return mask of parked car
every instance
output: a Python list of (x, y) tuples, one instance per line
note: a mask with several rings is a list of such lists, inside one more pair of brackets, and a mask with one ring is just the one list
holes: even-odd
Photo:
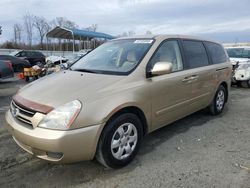
[(230, 60), (233, 66), (232, 82), (233, 84), (237, 84), (239, 86), (246, 87), (250, 87), (250, 47), (227, 47), (226, 49), (228, 54), (230, 58)]
[(241, 62), (243, 63), (237, 63), (234, 68), (232, 76), (232, 83), (237, 85), (240, 86), (247, 88), (250, 88), (250, 62), (244, 62), (246, 63)]
[(176, 35), (159, 35), (151, 37), (147, 36), (116, 39), (103, 44), (72, 65), (70, 69), (53, 74), (24, 87), (14, 96), (10, 109), (6, 114), (7, 127), (17, 144), (28, 152), (42, 159), (53, 162), (66, 163), (92, 159), (96, 157), (99, 162), (108, 167), (115, 168), (123, 167), (133, 160), (139, 149), (145, 135), (151, 132), (197, 111), (206, 108), (214, 115), (221, 114), (228, 99), (231, 77), (231, 65), (224, 49), (220, 44), (192, 37)]
[(22, 59), (27, 60), (30, 62), (31, 66), (37, 65), (38, 64), (42, 64), (40, 63), (44, 64), (45, 62), (45, 55), (42, 53), (37, 51), (33, 51), (23, 50), (21, 51), (17, 51), (10, 54), (11, 55)]
[(72, 55), (66, 56), (67, 60), (68, 67), (69, 66), (70, 66), (80, 59), (88, 53), (91, 51), (86, 52), (88, 51), (84, 52), (79, 53), (81, 52), (70, 54)]
[(66, 58), (65, 57), (52, 55), (53, 56), (50, 56), (46, 57), (46, 63), (49, 64), (59, 65), (61, 63), (66, 63), (68, 59)]
[(9, 55), (0, 55), (0, 60), (6, 60), (11, 61), (14, 71), (15, 72), (23, 72), (23, 69), (29, 67), (31, 67), (31, 65), (28, 60), (21, 59), (17, 57)]
[(0, 80), (3, 79), (14, 77), (14, 73), (11, 62), (10, 61), (6, 61), (0, 60)]
[(250, 60), (250, 46), (248, 47), (227, 47), (226, 50), (228, 54), (228, 55), (230, 58), (230, 60), (234, 66), (236, 63), (237, 62), (241, 63), (244, 62), (242, 63), (249, 62)]
[(86, 50), (82, 50), (78, 52), (73, 53), (64, 57), (62, 56), (54, 56), (56, 55), (48, 56), (46, 59), (46, 63), (49, 64), (59, 65), (61, 63), (67, 63), (68, 65), (72, 65), (74, 62), (78, 60), (85, 55), (91, 51), (92, 50), (88, 49)]

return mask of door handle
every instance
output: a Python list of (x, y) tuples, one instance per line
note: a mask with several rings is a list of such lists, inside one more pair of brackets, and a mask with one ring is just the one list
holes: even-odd
[(186, 77), (181, 81), (184, 82), (190, 82), (197, 79), (199, 76), (197, 75), (194, 75)]
[(191, 78), (191, 80), (194, 80), (198, 78), (200, 76), (196, 75), (192, 75)]
[(192, 80), (191, 76), (187, 77), (186, 77), (181, 81), (184, 82), (188, 82)]

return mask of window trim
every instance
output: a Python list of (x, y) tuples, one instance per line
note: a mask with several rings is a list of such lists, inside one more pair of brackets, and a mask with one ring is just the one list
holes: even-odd
[[(181, 43), (183, 51), (183, 55), (185, 60), (186, 70), (196, 69), (209, 66), (212, 65), (213, 65), (210, 60), (210, 58), (208, 54), (208, 52), (203, 42), (205, 41), (203, 40), (193, 39), (183, 38), (179, 41), (181, 41)], [(205, 50), (208, 62), (208, 65), (198, 67), (190, 68), (188, 63), (186, 62), (188, 62), (187, 59), (185, 52), (184, 47), (183, 45), (184, 41), (198, 42), (202, 43), (203, 46)]]
[(207, 51), (207, 53), (211, 61), (211, 65), (215, 65), (224, 63), (226, 62), (218, 63), (214, 63), (213, 58), (212, 60), (212, 55), (209, 51), (208, 47), (207, 47), (206, 43), (211, 43), (219, 46), (223, 49), (225, 56), (226, 54), (227, 62), (228, 60), (228, 55), (225, 49), (221, 44), (209, 41), (203, 41), (205, 47)]
[(182, 70), (178, 70), (170, 73), (170, 74), (186, 70), (186, 66), (184, 60), (182, 48), (180, 43), (180, 39), (178, 38), (166, 38), (168, 39), (164, 39), (157, 47), (151, 56), (147, 63), (145, 71), (146, 71), (146, 78), (149, 78), (154, 77), (156, 76), (152, 76), (150, 73), (149, 67), (150, 62), (161, 46), (166, 42), (172, 41), (176, 41), (178, 45), (180, 51), (183, 67), (183, 69)]

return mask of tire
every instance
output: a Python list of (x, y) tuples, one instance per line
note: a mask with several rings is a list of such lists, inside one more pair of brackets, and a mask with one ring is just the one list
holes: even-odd
[(246, 80), (248, 81), (243, 81), (241, 82), (241, 86), (244, 88), (250, 88), (250, 80)]
[(236, 84), (238, 87), (241, 87), (241, 81), (237, 81)]
[(125, 113), (116, 117), (109, 122), (104, 129), (99, 140), (96, 155), (96, 159), (103, 165), (109, 168), (120, 168), (125, 166), (129, 164), (133, 160), (137, 153), (140, 147), (143, 136), (143, 131), (142, 124), (139, 118), (135, 114), (129, 113)]
[(212, 115), (217, 115), (221, 114), (224, 108), (226, 100), (227, 92), (224, 86), (220, 85), (217, 91), (216, 92), (216, 93), (212, 102), (209, 107), (209, 110)]

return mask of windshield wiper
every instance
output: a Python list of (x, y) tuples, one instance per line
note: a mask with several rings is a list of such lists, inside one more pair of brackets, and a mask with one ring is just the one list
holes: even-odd
[(82, 72), (93, 73), (97, 73), (97, 72), (92, 70), (86, 69), (70, 69), (70, 70)]

